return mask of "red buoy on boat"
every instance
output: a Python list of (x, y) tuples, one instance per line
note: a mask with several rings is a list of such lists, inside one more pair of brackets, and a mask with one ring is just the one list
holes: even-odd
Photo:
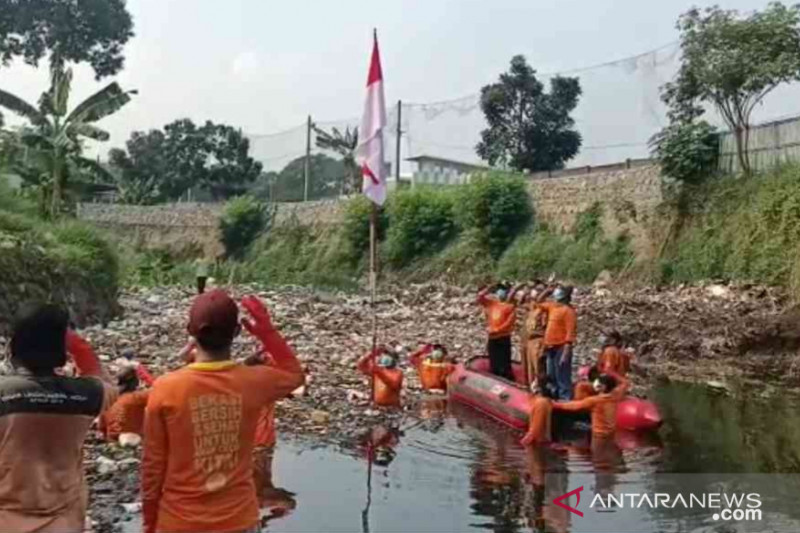
[[(522, 369), (516, 362), (512, 365), (515, 377), (515, 383), (489, 373), (489, 360), (485, 357), (475, 357), (465, 362), (457, 365), (455, 371), (448, 377), (448, 395), (451, 400), (462, 403), (516, 429), (525, 431), (528, 427), (529, 405), (531, 394), (527, 387), (523, 386)], [(629, 396), (620, 401), (617, 407), (617, 428), (631, 431), (643, 431), (655, 429), (661, 424), (661, 417), (657, 407), (653, 402)], [(560, 412), (553, 415), (560, 416)]]

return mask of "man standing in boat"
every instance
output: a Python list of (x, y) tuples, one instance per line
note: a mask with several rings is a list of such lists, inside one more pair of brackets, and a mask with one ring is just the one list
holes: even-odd
[(577, 324), (577, 314), (571, 305), (572, 287), (566, 286), (558, 286), (553, 292), (553, 301), (538, 303), (537, 308), (547, 314), (547, 323), (544, 338), (544, 342), (547, 373), (549, 379), (556, 384), (558, 400), (570, 400), (572, 395), (572, 362), (573, 346), (576, 340)]
[(516, 322), (516, 306), (515, 295), (518, 288), (510, 288), (508, 284), (504, 283), (482, 289), (478, 294), (477, 302), (484, 308), (487, 321), (488, 337), (487, 350), (490, 361), (491, 373), (514, 382), (514, 377), (511, 364), (512, 343), (511, 338), (515, 330)]

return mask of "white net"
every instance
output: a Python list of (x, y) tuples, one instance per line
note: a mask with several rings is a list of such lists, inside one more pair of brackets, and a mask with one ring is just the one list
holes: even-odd
[[(652, 51), (599, 65), (555, 73), (537, 74), (546, 83), (553, 75), (578, 76), (583, 92), (573, 116), (583, 139), (580, 151), (576, 157), (567, 163), (567, 167), (596, 166), (649, 156), (648, 139), (668, 123), (665, 107), (660, 98), (660, 87), (673, 78), (680, 64), (680, 48), (676, 41)], [(479, 104), (479, 92), (455, 99), (429, 103), (402, 102), (401, 176), (408, 176), (417, 169), (407, 158), (428, 156), (477, 165), (484, 165), (474, 150), (486, 125)], [(290, 130), (272, 135), (250, 136), (253, 152), (268, 170), (279, 170), (290, 161), (305, 154), (306, 132), (305, 124)], [(753, 123), (763, 122), (797, 114), (800, 110), (800, 84), (779, 86), (754, 112)], [(387, 109), (389, 123), (385, 133), (386, 160), (394, 170), (397, 115), (396, 106)], [(359, 123), (358, 116), (348, 119), (316, 123), (324, 129), (354, 127)], [(724, 125), (717, 113), (710, 109), (706, 119), (724, 130)], [(319, 153), (312, 138), (312, 153)]]

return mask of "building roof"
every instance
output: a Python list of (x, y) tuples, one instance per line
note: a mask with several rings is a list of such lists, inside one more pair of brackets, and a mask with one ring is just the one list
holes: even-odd
[(417, 163), (427, 161), (456, 165), (473, 168), (477, 170), (488, 170), (490, 167), (483, 165), (449, 159), (441, 157), (422, 154), (417, 156), (406, 158), (406, 160)]

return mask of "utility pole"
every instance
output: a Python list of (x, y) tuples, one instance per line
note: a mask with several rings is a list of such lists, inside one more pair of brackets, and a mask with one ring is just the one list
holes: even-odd
[(306, 155), (304, 169), (304, 194), (303, 198), (304, 202), (308, 201), (310, 173), (311, 142), (311, 136), (312, 124), (311, 115), (309, 115), (307, 121)]
[(402, 136), (401, 124), (402, 102), (398, 99), (397, 106), (397, 114), (396, 137), (396, 153), (395, 176), (395, 187), (399, 187), (400, 183), (401, 145), (401, 134)]

